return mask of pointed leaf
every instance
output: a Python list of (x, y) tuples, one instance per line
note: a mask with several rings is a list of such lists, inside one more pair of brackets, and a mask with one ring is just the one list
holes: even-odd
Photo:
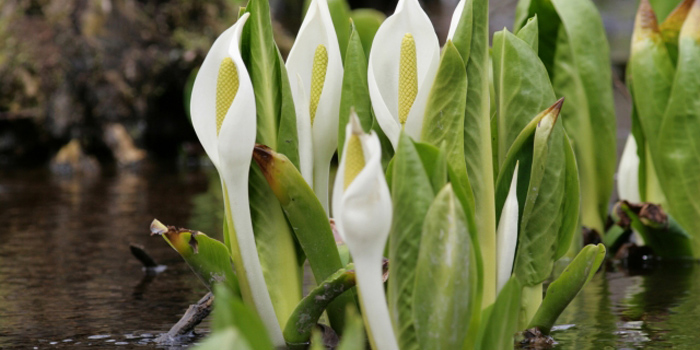
[(495, 303), (489, 308), (485, 310), (486, 314), (479, 333), (479, 341), (475, 349), (498, 349), (500, 350), (513, 349), (514, 343), (514, 335), (517, 331), (517, 323), (521, 297), (522, 287), (516, 278), (512, 277), (504, 286), (502, 290), (500, 291)]
[(264, 325), (256, 313), (247, 306), (225, 286), (221, 285), (216, 285), (214, 289), (214, 307), (212, 323), (212, 330), (214, 335), (227, 332), (230, 329), (234, 329), (239, 332), (250, 346), (251, 349), (274, 349), (273, 345), (270, 340)]
[(345, 129), (349, 121), (350, 114), (353, 107), (360, 120), (362, 127), (365, 132), (369, 132), (373, 122), (371, 101), (369, 95), (369, 89), (367, 83), (367, 65), (366, 58), (359, 35), (354, 25), (350, 36), (344, 62), (344, 70), (342, 91), (340, 105), (339, 125), (338, 136), (338, 154), (342, 154), (343, 148), (345, 141)]
[(540, 307), (527, 328), (538, 327), (546, 336), (550, 331), (559, 316), (579, 292), (590, 280), (595, 274), (605, 258), (605, 247), (601, 244), (596, 245), (586, 245), (581, 251), (567, 267), (557, 279), (549, 285), (546, 295)]

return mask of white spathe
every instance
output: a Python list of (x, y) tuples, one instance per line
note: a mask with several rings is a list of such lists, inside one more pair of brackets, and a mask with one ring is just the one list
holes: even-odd
[[(361, 295), (362, 309), (377, 349), (388, 350), (399, 350), (391, 322), (383, 285), (383, 251), (389, 235), (393, 213), (391, 197), (381, 164), (381, 144), (376, 133), (364, 134), (358, 118), (353, 110), (346, 131), (345, 145), (336, 177), (333, 194), (333, 212), (337, 229), (352, 255), (357, 277), (357, 285)], [(365, 161), (364, 167), (345, 189), (345, 169), (348, 144), (353, 134), (359, 137)]]
[(368, 68), (368, 81), (370, 96), (377, 121), (396, 150), (401, 127), (399, 120), (399, 75), (401, 44), (405, 35), (410, 33), (415, 40), (416, 50), (418, 91), (407, 118), (405, 126), (406, 133), (414, 139), (419, 141), (429, 93), (437, 73), (439, 62), (440, 49), (437, 36), (428, 16), (422, 9), (418, 0), (399, 0), (395, 12), (382, 23), (375, 36), (370, 53)]
[(633, 135), (629, 134), (626, 141), (618, 169), (617, 180), (617, 185), (618, 195), (620, 200), (626, 200), (633, 203), (641, 203), (641, 198), (639, 190), (639, 170), (640, 160), (638, 156), (637, 144)]
[(453, 40), (455, 34), (464, 10), (466, 0), (460, 0), (455, 9), (452, 16), (450, 26), (448, 31), (447, 40)]
[[(339, 45), (326, 0), (312, 0), (286, 62), (286, 67), (291, 87), (297, 118), (297, 126), (299, 138), (300, 164), (302, 176), (314, 190), (320, 202), (328, 214), (328, 187), (330, 163), (337, 148), (338, 126), (343, 73), (343, 67)], [(310, 104), (314, 55), (319, 45), (326, 47), (328, 59), (324, 84), (315, 114), (313, 125), (311, 123), (309, 108)]]
[[(243, 293), (249, 293), (256, 309), (266, 327), (273, 342), (277, 346), (285, 345), (282, 334), (263, 275), (254, 238), (248, 199), (248, 177), (256, 135), (256, 113), (255, 98), (252, 83), (240, 52), (240, 37), (249, 14), (245, 13), (236, 23), (217, 38), (205, 59), (196, 77), (192, 92), (191, 105), (192, 122), (196, 133), (207, 154), (219, 173), (230, 204), (229, 210), (226, 214), (229, 224), (233, 224), (249, 286), (250, 290)], [(217, 134), (216, 102), (218, 77), (221, 61), (230, 57), (238, 73), (238, 89)]]
[(518, 239), (518, 228), (519, 206), (517, 195), (517, 183), (519, 163), (516, 163), (509, 191), (502, 209), (497, 230), (497, 292), (498, 294), (511, 277), (516, 248)]

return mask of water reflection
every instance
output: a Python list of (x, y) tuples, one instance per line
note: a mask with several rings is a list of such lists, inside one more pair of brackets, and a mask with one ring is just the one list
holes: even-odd
[[(44, 171), (0, 173), (0, 228), (0, 319), (0, 348), (24, 348), (28, 346), (56, 342), (55, 346), (73, 346), (77, 341), (99, 343), (104, 340), (86, 338), (91, 335), (112, 334), (156, 333), (167, 331), (189, 304), (197, 301), (205, 292), (177, 254), (159, 239), (148, 237), (148, 225), (154, 216), (171, 225), (187, 226), (193, 209), (193, 198), (209, 189), (209, 176), (201, 172), (172, 172), (150, 169), (142, 173), (120, 172), (89, 177), (56, 178)], [(171, 267), (161, 275), (144, 279), (140, 263), (130, 256), (129, 246), (132, 241), (141, 244), (159, 261)], [(198, 214), (198, 221), (220, 223), (216, 210), (205, 210)], [(133, 339), (145, 339), (139, 335)], [(121, 341), (113, 337), (115, 343)]]

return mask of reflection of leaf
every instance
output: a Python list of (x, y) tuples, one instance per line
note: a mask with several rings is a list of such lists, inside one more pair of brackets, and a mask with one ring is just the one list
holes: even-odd
[(545, 335), (548, 334), (559, 316), (584, 286), (594, 275), (602, 263), (605, 256), (605, 247), (601, 244), (596, 245), (589, 245), (583, 248), (579, 254), (572, 261), (557, 279), (549, 285), (546, 295), (540, 307), (531, 322), (528, 328), (538, 327)]
[(210, 291), (215, 283), (224, 283), (233, 291), (238, 294), (240, 293), (237, 279), (233, 272), (229, 249), (222, 243), (209, 237), (202, 232), (176, 228), (172, 226), (165, 226), (159, 221), (154, 219), (151, 225), (151, 229), (152, 235), (161, 235), (171, 247), (177, 251), (185, 260), (194, 272)]
[(473, 288), (477, 275), (472, 258), (471, 240), (465, 214), (449, 183), (436, 197), (426, 215), (418, 259), (416, 265), (416, 278), (413, 296), (413, 312), (418, 343), (421, 349), (456, 349), (463, 346), (472, 313), (472, 298)]

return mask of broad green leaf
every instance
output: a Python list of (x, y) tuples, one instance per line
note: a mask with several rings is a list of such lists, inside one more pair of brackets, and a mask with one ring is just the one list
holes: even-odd
[(351, 31), (350, 16), (350, 8), (346, 0), (327, 0), (329, 10), (336, 34), (341, 52), (341, 56), (344, 60), (346, 56), (346, 52)]
[(221, 285), (215, 285), (214, 292), (215, 296), (211, 327), (214, 335), (227, 332), (227, 330), (234, 329), (239, 332), (250, 346), (251, 349), (274, 349), (273, 345), (270, 340), (264, 325), (256, 313), (246, 305), (225, 286)]
[(550, 333), (552, 327), (559, 316), (579, 292), (590, 280), (595, 274), (605, 258), (606, 248), (601, 244), (596, 245), (586, 245), (557, 279), (549, 285), (546, 295), (540, 307), (527, 328), (537, 327), (546, 335)]
[(633, 229), (641, 235), (646, 245), (652, 248), (655, 254), (662, 258), (672, 259), (679, 258), (688, 258), (693, 256), (692, 237), (678, 224), (674, 218), (664, 212), (660, 206), (650, 203), (630, 203), (626, 201), (621, 201), (614, 206), (613, 210), (615, 214), (616, 224), (624, 229)]
[(361, 316), (357, 312), (356, 310), (349, 310), (346, 314), (346, 326), (343, 332), (343, 336), (338, 345), (337, 350), (366, 350), (366, 339), (363, 321)]
[(557, 48), (556, 47), (557, 34), (562, 21), (557, 14), (552, 0), (520, 0), (517, 5), (516, 9), (515, 18), (514, 32), (519, 32), (526, 24), (528, 19), (532, 17), (536, 14), (538, 17), (538, 54), (548, 72), (552, 73)]
[(529, 44), (506, 30), (494, 33), (493, 46), (493, 59), (494, 81), (498, 111), (498, 143), (499, 163), (502, 164), (512, 144), (526, 125), (539, 113), (556, 101), (546, 69), (535, 52)]
[(249, 199), (252, 224), (259, 258), (265, 280), (279, 324), (283, 329), (287, 320), (301, 298), (302, 284), (301, 277), (302, 271), (298, 261), (293, 232), (274, 193), (270, 188), (263, 173), (258, 165), (252, 164), (250, 168), (249, 183)]
[(582, 201), (582, 224), (600, 232), (604, 232), (604, 224), (613, 187), (613, 179), (616, 163), (616, 153), (609, 151), (616, 148), (616, 123), (613, 99), (609, 49), (601, 17), (592, 1), (588, 0), (552, 0), (553, 4), (561, 21), (558, 33), (553, 66), (550, 72), (554, 89), (557, 95), (566, 97), (567, 101), (561, 113), (565, 116), (562, 121), (567, 133), (571, 139), (580, 173)]
[[(412, 141), (425, 170), (432, 185), (433, 193), (436, 193), (440, 191), (448, 181), (448, 166), (444, 149), (440, 149), (428, 143), (416, 142)], [(391, 190), (394, 171), (394, 163), (396, 158), (395, 157), (391, 159), (387, 168), (386, 175), (387, 183)]]
[[(310, 264), (316, 283), (321, 283), (343, 267), (328, 218), (323, 208), (312, 190), (298, 171), (284, 155), (277, 153), (261, 145), (255, 147), (253, 158), (260, 168), (276, 199), (280, 204), (293, 229), (296, 238), (303, 250)], [(349, 293), (336, 300), (328, 309), (328, 314), (332, 325), (338, 329), (342, 329), (346, 307), (354, 304), (353, 295)]]
[(638, 9), (632, 41), (631, 54), (629, 64), (629, 74), (631, 81), (630, 87), (635, 107), (635, 111), (640, 122), (646, 141), (653, 153), (658, 149), (658, 138), (669, 98), (675, 69), (667, 50), (657, 24), (656, 19), (647, 0), (643, 0)]
[(472, 261), (471, 239), (465, 214), (453, 192), (451, 184), (447, 184), (436, 197), (426, 216), (416, 270), (415, 290), (413, 296), (413, 311), (419, 347), (423, 349), (458, 349), (464, 344), (469, 322), (472, 315), (471, 294), (476, 275)]
[[(494, 201), (494, 176), (493, 153), (491, 136), (490, 87), (489, 72), (490, 68), (489, 53), (489, 0), (467, 0), (464, 5), (464, 10), (454, 36), (454, 44), (462, 59), (466, 69), (466, 81), (468, 81), (463, 126), (463, 146), (468, 178), (475, 199), (475, 219), (482, 256), (485, 262), (484, 305), (490, 305), (495, 299), (495, 241), (496, 227)], [(449, 156), (449, 142), (448, 146), (448, 161), (455, 166), (457, 171), (461, 171), (461, 163), (454, 163)], [(437, 80), (441, 78), (438, 72)]]
[(349, 120), (350, 113), (353, 107), (357, 115), (364, 131), (369, 132), (373, 123), (372, 109), (367, 80), (367, 63), (365, 54), (363, 50), (361, 41), (358, 33), (353, 25), (348, 44), (347, 50), (344, 61), (343, 81), (340, 105), (338, 140), (338, 154), (342, 154), (345, 141), (345, 130)]
[(413, 307), (413, 296), (416, 274), (416, 268), (425, 216), (434, 198), (434, 192), (422, 161), (413, 143), (405, 133), (401, 133), (399, 143), (393, 163), (392, 170), (394, 175), (391, 182), (392, 201), (394, 206), (389, 242), (389, 259), (392, 265), (387, 290), (389, 308), (392, 318), (398, 343), (401, 349), (417, 349), (418, 345), (414, 328)]
[(257, 119), (257, 132), (256, 141), (277, 150), (277, 134), (280, 122), (280, 107), (282, 103), (282, 93), (280, 87), (280, 64), (278, 60), (278, 51), (273, 36), (270, 12), (269, 2), (265, 0), (249, 0), (245, 11), (251, 14), (242, 33), (242, 56), (250, 75), (255, 92)]
[(520, 304), (522, 288), (515, 276), (511, 278), (504, 286), (497, 298), (495, 303), (487, 309), (485, 311), (484, 321), (481, 325), (479, 333), (479, 340), (475, 349), (498, 349), (500, 350), (513, 349), (514, 343), (514, 334), (518, 331), (517, 327), (518, 314), (520, 310)]
[(372, 42), (379, 27), (382, 24), (386, 17), (382, 12), (369, 8), (355, 9), (351, 12), (350, 16), (355, 26), (361, 41), (366, 60), (368, 60)]
[(682, 0), (649, 0), (656, 14), (657, 18), (662, 21), (666, 19), (669, 15), (679, 4)]
[(290, 347), (296, 347), (308, 343), (312, 332), (322, 314), (335, 299), (341, 296), (352, 295), (345, 292), (356, 286), (356, 279), (353, 263), (344, 268), (340, 269), (323, 281), (306, 296), (299, 303), (289, 319), (283, 333), (285, 340)]
[(281, 94), (281, 101), (279, 127), (277, 143), (278, 147), (277, 151), (285, 155), (292, 163), (297, 168), (299, 168), (299, 160), (298, 137), (296, 114), (293, 101), (290, 84), (283, 58), (278, 50), (277, 60), (280, 73), (279, 77)]
[(258, 350), (252, 347), (240, 331), (232, 327), (209, 335), (204, 341), (193, 348), (195, 350)]
[(524, 41), (537, 53), (539, 49), (538, 26), (538, 21), (536, 13), (533, 17), (529, 18), (523, 27), (517, 32), (516, 36)]
[(209, 290), (213, 292), (213, 286), (218, 283), (223, 283), (235, 293), (240, 295), (238, 280), (233, 272), (231, 259), (229, 249), (221, 242), (211, 238), (201, 232), (170, 226), (166, 226), (159, 221), (154, 219), (151, 225), (151, 235), (161, 235), (168, 244), (180, 254), (196, 275)]
[(679, 35), (683, 24), (693, 4), (694, 0), (684, 0), (678, 5), (660, 25), (659, 28), (669, 53), (671, 60), (674, 64), (677, 62), (678, 54)]
[(454, 168), (459, 178), (453, 180), (453, 183), (466, 189), (469, 184), (464, 146), (464, 118), (467, 89), (467, 78), (464, 64), (455, 46), (449, 40), (443, 50), (436, 77), (428, 98), (421, 136), (423, 142), (439, 147), (444, 145), (445, 149), (447, 162)]
[[(669, 211), (682, 226), (696, 237), (700, 237), (700, 200), (698, 196), (700, 192), (700, 142), (697, 137), (700, 133), (700, 71), (697, 66), (700, 59), (700, 3), (696, 0), (684, 24), (679, 37), (679, 56), (677, 69), (659, 138), (658, 163), (655, 158), (656, 169), (669, 206)], [(700, 257), (700, 239), (693, 239), (694, 256)]]

